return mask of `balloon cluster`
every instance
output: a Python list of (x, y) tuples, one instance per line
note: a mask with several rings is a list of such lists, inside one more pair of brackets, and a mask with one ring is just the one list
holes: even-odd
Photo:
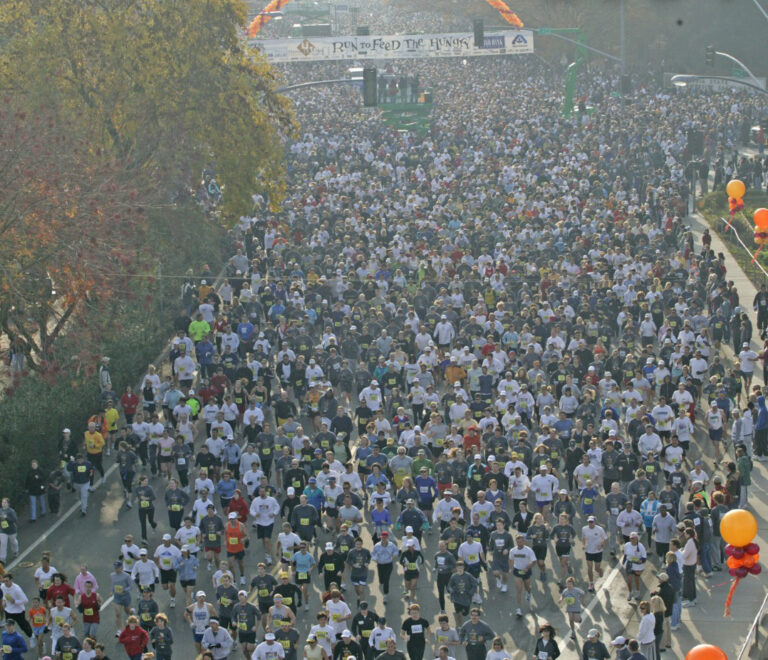
[(729, 181), (726, 187), (726, 191), (729, 197), (729, 205), (731, 209), (731, 216), (737, 211), (743, 209), (743, 197), (746, 191), (746, 185), (740, 180), (734, 179)]
[(730, 575), (735, 578), (725, 603), (725, 615), (729, 616), (732, 599), (740, 579), (745, 578), (750, 574), (759, 575), (763, 569), (759, 562), (759, 545), (753, 542), (758, 530), (757, 521), (751, 513), (743, 509), (734, 509), (725, 514), (722, 518), (720, 524), (720, 535), (727, 544), (724, 550)]
[(755, 543), (750, 543), (743, 547), (736, 547), (729, 544), (725, 546), (724, 553), (728, 557), (727, 562), (730, 575), (734, 577), (743, 578), (749, 574), (758, 575), (762, 572), (762, 566), (758, 563), (759, 557), (759, 546)]

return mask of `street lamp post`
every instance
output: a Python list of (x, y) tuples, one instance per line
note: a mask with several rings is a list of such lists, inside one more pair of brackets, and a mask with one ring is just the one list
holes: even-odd
[(698, 80), (723, 80), (738, 85), (750, 88), (768, 96), (768, 91), (758, 84), (739, 79), (726, 76), (687, 74), (680, 74), (672, 76), (671, 81), (675, 86), (683, 87)]

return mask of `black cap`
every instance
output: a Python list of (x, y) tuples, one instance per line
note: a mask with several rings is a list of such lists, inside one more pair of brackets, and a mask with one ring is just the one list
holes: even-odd
[(367, 602), (366, 601), (362, 601), (359, 606), (360, 610), (364, 610), (368, 609), (369, 606)]

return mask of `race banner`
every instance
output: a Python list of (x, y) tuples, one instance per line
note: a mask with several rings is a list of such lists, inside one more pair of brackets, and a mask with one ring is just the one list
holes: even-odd
[(249, 44), (263, 52), (270, 63), (345, 60), (364, 60), (485, 56), (534, 53), (533, 33), (529, 30), (516, 30), (507, 32), (485, 33), (483, 47), (475, 47), (472, 33), (461, 33), (367, 36), (349, 36), (262, 40), (250, 40)]

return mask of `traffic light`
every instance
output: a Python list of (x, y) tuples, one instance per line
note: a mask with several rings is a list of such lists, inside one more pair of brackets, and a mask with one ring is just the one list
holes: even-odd
[(484, 21), (481, 19), (474, 19), (473, 22), (474, 44), (474, 48), (483, 48), (484, 42)]
[(707, 66), (714, 67), (715, 47), (710, 45), (706, 47), (705, 52), (705, 62)]
[(363, 95), (364, 107), (376, 107), (378, 98), (377, 89), (377, 71), (376, 67), (365, 67), (363, 70)]

